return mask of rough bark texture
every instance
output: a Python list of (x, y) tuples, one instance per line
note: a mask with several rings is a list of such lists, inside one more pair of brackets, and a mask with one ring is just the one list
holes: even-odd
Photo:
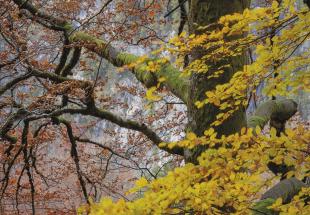
[[(211, 123), (216, 120), (216, 115), (221, 111), (215, 106), (209, 104), (200, 109), (196, 109), (195, 102), (205, 98), (205, 92), (214, 89), (216, 85), (228, 82), (234, 73), (242, 69), (246, 59), (244, 55), (227, 59), (223, 59), (222, 61), (215, 64), (212, 62), (205, 62), (209, 65), (209, 70), (207, 74), (193, 74), (190, 79), (189, 96), (190, 100), (188, 102), (188, 114), (189, 120), (188, 129), (198, 135), (202, 135), (205, 130), (209, 128)], [(189, 26), (190, 32), (195, 34), (204, 33), (197, 30), (197, 27), (215, 23), (221, 16), (241, 12), (247, 7), (249, 6), (250, 0), (191, 0), (190, 5)], [(216, 128), (217, 133), (220, 135), (238, 132), (241, 128), (246, 126), (246, 118), (244, 110), (239, 110), (232, 117)], [(188, 150), (185, 154), (185, 158), (188, 162), (192, 162), (196, 163), (197, 158), (205, 148), (203, 147), (199, 147), (190, 152)], [(209, 75), (218, 70), (219, 67), (227, 63), (228, 61), (232, 66), (231, 68), (227, 68), (223, 75), (216, 79), (208, 79)], [(195, 53), (192, 54), (191, 61), (199, 58), (207, 53), (197, 49)]]

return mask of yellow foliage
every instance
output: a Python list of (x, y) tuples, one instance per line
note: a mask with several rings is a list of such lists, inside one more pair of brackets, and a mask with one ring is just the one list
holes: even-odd
[[(271, 129), (269, 136), (263, 134), (258, 126), (253, 135), (253, 129), (244, 128), (240, 134), (218, 137), (213, 127), (204, 132), (204, 136), (198, 137), (193, 133), (187, 133), (186, 138), (178, 142), (166, 143), (161, 143), (160, 147), (167, 146), (171, 148), (177, 146), (191, 149), (198, 145), (205, 145), (206, 149), (198, 159), (199, 165), (187, 164), (170, 172), (167, 176), (148, 182), (144, 177), (137, 181), (133, 192), (144, 189), (144, 197), (131, 201), (120, 200), (116, 202), (105, 198), (98, 203), (92, 203), (89, 209), (90, 214), (175, 214), (180, 213), (211, 214), (220, 214), (232, 208), (235, 214), (243, 214), (247, 215), (251, 213), (251, 205), (260, 198), (261, 192), (271, 186), (277, 178), (264, 175), (268, 170), (267, 165), (270, 161), (290, 165), (294, 164), (301, 167), (287, 173), (289, 177), (293, 175), (299, 178), (305, 177), (310, 167), (309, 157), (304, 156), (310, 136), (310, 132), (300, 127), (294, 130), (288, 130), (278, 138), (275, 129)], [(170, 39), (168, 46), (161, 49), (179, 57), (175, 63), (179, 68), (183, 68), (183, 57), (198, 47), (212, 51), (198, 60), (193, 61), (189, 66), (184, 69), (182, 75), (188, 75), (195, 72), (209, 74), (211, 78), (217, 78), (221, 76), (224, 70), (232, 66), (224, 65), (216, 71), (210, 69), (208, 62), (215, 63), (236, 56), (240, 56), (250, 47), (256, 55), (256, 60), (245, 65), (242, 71), (236, 72), (229, 82), (218, 86), (213, 90), (205, 93), (206, 99), (196, 102), (196, 106), (200, 108), (209, 103), (218, 106), (223, 112), (217, 115), (216, 120), (211, 126), (218, 126), (235, 111), (247, 105), (246, 93), (255, 90), (260, 83), (265, 82), (266, 86), (264, 92), (267, 96), (280, 95), (285, 96), (294, 94), (301, 90), (310, 90), (310, 74), (309, 70), (310, 58), (310, 49), (297, 54), (296, 49), (310, 36), (310, 11), (304, 8), (298, 11), (294, 5), (296, 1), (284, 0), (280, 5), (275, 0), (270, 7), (263, 8), (247, 9), (241, 14), (233, 14), (222, 17), (219, 21), (223, 28), (216, 31), (208, 31), (208, 26), (199, 27), (207, 33), (200, 35), (188, 35), (184, 33), (177, 37)], [(307, 214), (310, 210), (309, 205), (305, 205), (303, 199), (304, 194), (309, 194), (309, 188), (305, 188), (288, 204), (283, 205), (280, 198), (270, 207), (279, 211), (283, 214)], [(147, 61), (145, 56), (136, 64), (128, 65), (132, 67), (142, 63), (152, 72), (156, 72), (167, 60)], [(146, 97), (152, 101), (157, 101), (162, 98), (154, 94), (158, 87), (154, 86), (147, 90)], [(272, 36), (266, 34), (271, 28), (279, 33)], [(236, 36), (235, 40), (225, 41), (225, 37)], [(162, 78), (159, 83), (166, 81)]]
[[(191, 148), (199, 144), (207, 145), (208, 149), (199, 157), (199, 165), (187, 164), (183, 167), (177, 168), (165, 177), (157, 179), (148, 183), (145, 178), (141, 178), (136, 182), (136, 186), (132, 191), (137, 191), (145, 188), (144, 196), (131, 202), (125, 202), (122, 200), (112, 204), (111, 200), (103, 199), (100, 203), (92, 204), (90, 208), (92, 214), (105, 214), (109, 212), (124, 214), (162, 214), (176, 212), (180, 212), (180, 207), (184, 210), (191, 210), (198, 213), (209, 214), (220, 214), (219, 208), (224, 207), (232, 207), (237, 211), (236, 214), (249, 214), (251, 204), (260, 197), (260, 193), (262, 189), (266, 189), (276, 177), (266, 176), (268, 162), (273, 161), (277, 163), (282, 162), (289, 164), (293, 163), (298, 166), (306, 166), (303, 168), (297, 169), (288, 173), (300, 177), (306, 176), (306, 172), (309, 168), (309, 161), (303, 155), (303, 151), (307, 149), (307, 142), (310, 138), (310, 132), (302, 129), (288, 130), (288, 135), (282, 134), (279, 138), (272, 133), (269, 137), (262, 134), (257, 128), (255, 136), (252, 129), (242, 129), (242, 134), (235, 134), (216, 138), (214, 129), (205, 130), (205, 136), (199, 137), (192, 133), (188, 133), (186, 140), (174, 143), (174, 146), (184, 146)], [(310, 208), (300, 201), (301, 194), (288, 204), (282, 205), (278, 199), (272, 208), (291, 214)], [(274, 159), (270, 159), (276, 153), (277, 155)]]
[(154, 86), (154, 87), (149, 88), (146, 93), (146, 98), (151, 101), (158, 101), (162, 98), (161, 97), (155, 94), (154, 94), (157, 89), (158, 88)]

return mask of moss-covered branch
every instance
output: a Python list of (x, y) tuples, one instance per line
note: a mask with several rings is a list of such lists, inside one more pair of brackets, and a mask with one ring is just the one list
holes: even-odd
[(303, 187), (307, 187), (308, 185), (297, 179), (293, 177), (292, 178), (286, 179), (281, 181), (265, 192), (262, 197), (260, 201), (256, 203), (253, 209), (253, 215), (265, 214), (268, 215), (275, 215), (280, 213), (267, 208), (270, 206), (279, 198), (281, 198), (284, 204), (288, 203), (292, 200), (294, 196), (298, 194)]
[[(79, 114), (87, 116), (91, 116), (110, 121), (110, 122), (114, 123), (119, 126), (125, 128), (141, 132), (142, 133), (152, 141), (154, 145), (159, 146), (159, 144), (164, 141), (154, 132), (154, 131), (144, 124), (133, 120), (124, 119), (108, 111), (101, 109), (98, 108), (94, 106), (89, 107), (81, 109), (63, 109), (57, 110), (49, 114), (42, 115), (36, 116), (31, 116), (26, 119), (31, 121), (36, 120), (43, 118), (47, 118), (56, 117), (60, 116), (64, 114)], [(178, 147), (173, 148), (171, 149), (167, 147), (161, 147), (162, 150), (167, 151), (167, 152), (172, 154), (183, 155), (183, 149)]]
[[(165, 84), (174, 94), (185, 102), (187, 102), (188, 96), (187, 97), (188, 87), (188, 79), (180, 77), (180, 72), (175, 68), (169, 64), (165, 64), (167, 65), (162, 66), (159, 71), (155, 72), (150, 72), (145, 69), (144, 66), (137, 66), (132, 69), (132, 71), (136, 78), (146, 86), (149, 87), (153, 86), (157, 84), (157, 78), (163, 77), (166, 79)], [(76, 32), (70, 36), (70, 41), (73, 42), (78, 43), (82, 46), (92, 51), (111, 62), (114, 66), (119, 67), (136, 62), (139, 57), (135, 55), (129, 53), (121, 52), (102, 39), (96, 37), (84, 32)]]
[[(44, 26), (53, 30), (68, 32), (71, 35), (69, 39), (71, 43), (72, 42), (78, 43), (81, 46), (86, 48), (111, 62), (114, 66), (119, 67), (135, 62), (138, 58), (138, 56), (132, 54), (120, 52), (108, 43), (102, 39), (100, 39), (87, 33), (79, 31), (74, 31), (72, 25), (65, 20), (51, 15), (41, 10), (38, 10), (34, 5), (27, 1), (21, 0), (14, 0), (15, 4), (19, 6), (20, 9), (24, 9), (28, 11), (33, 17), (36, 17), (35, 21), (40, 24)], [(188, 95), (188, 81), (184, 78), (180, 77), (180, 72), (175, 68), (168, 64), (161, 67), (160, 71), (153, 73), (146, 70), (141, 66), (138, 66), (132, 69), (132, 71), (138, 80), (143, 84), (148, 87), (153, 86), (157, 84), (157, 79), (163, 76), (166, 80), (164, 84), (174, 94), (186, 103)]]
[(35, 19), (35, 21), (43, 25), (44, 26), (56, 31), (65, 31), (73, 29), (71, 25), (63, 19), (50, 15), (47, 13), (38, 9), (28, 0), (13, 0), (14, 2), (21, 10), (24, 9), (30, 13), (33, 17), (37, 17), (40, 19)]
[(250, 128), (254, 128), (258, 126), (262, 128), (270, 121), (270, 125), (276, 129), (278, 135), (282, 132), (284, 131), (286, 121), (292, 117), (297, 111), (297, 103), (290, 99), (286, 99), (282, 100), (273, 100), (267, 101), (263, 103), (258, 107), (253, 116), (249, 117), (247, 122), (247, 126)]

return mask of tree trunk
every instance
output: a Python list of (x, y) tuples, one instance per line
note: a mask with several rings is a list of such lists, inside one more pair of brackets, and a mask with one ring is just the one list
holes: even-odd
[[(199, 109), (195, 107), (195, 102), (201, 100), (205, 99), (205, 92), (214, 89), (216, 85), (228, 82), (234, 73), (243, 69), (243, 66), (246, 61), (246, 55), (242, 56), (234, 57), (223, 59), (219, 63), (206, 62), (209, 67), (209, 71), (205, 74), (192, 74), (190, 80), (189, 94), (188, 107), (188, 116), (189, 120), (188, 127), (188, 131), (191, 131), (195, 133), (199, 136), (203, 135), (204, 131), (209, 128), (211, 123), (216, 120), (216, 115), (220, 112), (219, 108), (213, 105), (208, 104)], [(190, 0), (189, 23), (189, 27), (190, 33), (199, 34), (203, 32), (197, 30), (197, 27), (206, 25), (217, 22), (220, 17), (224, 15), (236, 13), (242, 13), (243, 10), (249, 6), (251, 0)], [(225, 121), (222, 125), (216, 127), (215, 129), (219, 136), (223, 134), (228, 135), (239, 131), (241, 128), (246, 126), (246, 116), (244, 110), (239, 110), (229, 119)], [(198, 147), (190, 151), (186, 150), (184, 154), (187, 162), (197, 163), (197, 158), (207, 147)], [(229, 62), (233, 67), (226, 69), (222, 75), (218, 78), (207, 79), (207, 77), (213, 72), (217, 71), (220, 66)], [(196, 50), (191, 56), (191, 61), (199, 58), (203, 55), (207, 54), (207, 51)], [(226, 40), (233, 39), (237, 39), (235, 38), (229, 38)]]

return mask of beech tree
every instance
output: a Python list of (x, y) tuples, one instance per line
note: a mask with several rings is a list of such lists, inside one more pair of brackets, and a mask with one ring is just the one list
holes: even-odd
[[(308, 147), (310, 134), (301, 122), (294, 128), (285, 129), (285, 124), (297, 111), (297, 104), (291, 97), (300, 90), (309, 91), (309, 50), (296, 53), (297, 49), (310, 37), (310, 15), (308, 6), (297, 7), (296, 2), (291, 0), (275, 1), (266, 1), (264, 7), (250, 8), (251, 0), (200, 0), (178, 1), (178, 6), (166, 15), (170, 16), (175, 10), (181, 10), (179, 35), (160, 45), (158, 49), (147, 55), (139, 56), (125, 52), (110, 42), (121, 37), (131, 37), (121, 32), (106, 40), (102, 35), (110, 28), (100, 25), (100, 20), (105, 18), (103, 13), (113, 1), (106, 1), (99, 11), (78, 25), (74, 24), (81, 10), (95, 5), (96, 1), (68, 1), (76, 14), (66, 15), (66, 8), (57, 7), (58, 11), (48, 11), (40, 1), (11, 0), (2, 2), (4, 19), (1, 36), (10, 48), (8, 52), (0, 52), (4, 60), (1, 64), (10, 77), (0, 88), (3, 120), (0, 129), (2, 144), (1, 155), (4, 160), (2, 170), (2, 199), (9, 187), (15, 185), (17, 195), (20, 188), (20, 180), (10, 181), (11, 172), (15, 171), (16, 163), (23, 163), (23, 168), (18, 173), (20, 179), (26, 174), (31, 202), (31, 211), (35, 213), (39, 194), (36, 188), (39, 184), (33, 178), (35, 174), (40, 175), (35, 164), (40, 157), (33, 153), (36, 137), (47, 133), (53, 127), (62, 126), (68, 138), (73, 165), (85, 203), (79, 210), (80, 213), (101, 214), (265, 214), (307, 214), (310, 210), (307, 200), (309, 189), (305, 182), (309, 173)], [(120, 199), (115, 202), (105, 197), (97, 204), (90, 196), (90, 180), (81, 167), (81, 150), (76, 146), (80, 141), (100, 146), (113, 155), (125, 157), (108, 147), (77, 135), (68, 115), (83, 115), (109, 121), (121, 127), (142, 133), (154, 145), (168, 154), (182, 157), (186, 164), (171, 171), (165, 176), (151, 180), (145, 177), (140, 178), (130, 193), (143, 192), (142, 197), (129, 200)], [(97, 75), (92, 79), (79, 79), (74, 73), (74, 67), (86, 64), (80, 59), (87, 54), (95, 54), (116, 67), (129, 71), (147, 88), (146, 97), (151, 104), (164, 100), (164, 94), (168, 91), (186, 105), (188, 122), (185, 131), (187, 136), (179, 141), (169, 142), (149, 125), (134, 119), (126, 119), (101, 106), (96, 92), (99, 82)], [(54, 56), (56, 65), (49, 60), (38, 60), (27, 42), (30, 27), (47, 29), (50, 34), (58, 35), (48, 39), (47, 43), (59, 43), (59, 35), (62, 40), (62, 54)], [(29, 84), (28, 80), (34, 80), (32, 87), (37, 83), (46, 89), (42, 96), (24, 95), (16, 101), (13, 89), (18, 85)], [(246, 117), (246, 110), (249, 104), (255, 100), (256, 90), (264, 82), (264, 93), (270, 100), (260, 103), (253, 114)], [(145, 9), (150, 8), (147, 20), (140, 18), (138, 25), (157, 21), (151, 18), (161, 10), (163, 1), (145, 1)], [(136, 2), (130, 1), (112, 9), (130, 14), (126, 5)], [(261, 131), (269, 121), (271, 126), (270, 132)], [(49, 7), (53, 8), (59, 2), (49, 1)], [(13, 30), (18, 27), (22, 30)]]

